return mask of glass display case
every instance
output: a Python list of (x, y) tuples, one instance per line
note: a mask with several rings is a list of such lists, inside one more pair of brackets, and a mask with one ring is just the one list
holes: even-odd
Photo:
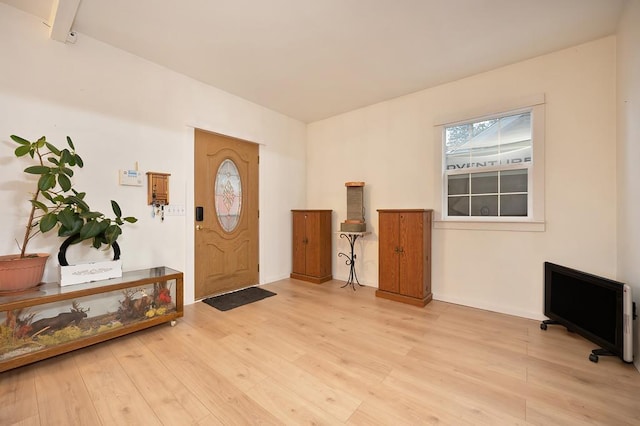
[(32, 291), (20, 293), (0, 294), (0, 372), (4, 371), (166, 322), (174, 325), (176, 318), (183, 316), (183, 273), (166, 267), (157, 267), (136, 271), (124, 272), (122, 277), (106, 280), (61, 287), (58, 283), (43, 284)]

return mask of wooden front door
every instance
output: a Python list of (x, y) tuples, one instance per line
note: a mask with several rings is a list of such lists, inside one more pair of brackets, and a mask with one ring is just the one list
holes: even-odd
[(195, 129), (194, 194), (196, 216), (195, 227), (195, 298), (199, 299), (253, 285), (258, 283), (258, 144)]

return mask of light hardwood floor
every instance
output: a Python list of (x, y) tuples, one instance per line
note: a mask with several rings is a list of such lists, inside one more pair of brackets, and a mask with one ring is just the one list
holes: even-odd
[(223, 313), (202, 303), (186, 306), (185, 315), (175, 327), (164, 325), (0, 374), (0, 425), (159, 425), (326, 424), (331, 425), (508, 424), (568, 425), (585, 424), (640, 424), (640, 372), (617, 358), (603, 357), (596, 365), (587, 359), (593, 344), (557, 325), (541, 332), (539, 322), (435, 301), (422, 309), (374, 297), (374, 288), (340, 289), (341, 281), (332, 281), (319, 285), (293, 280), (285, 280), (263, 286), (278, 295)]

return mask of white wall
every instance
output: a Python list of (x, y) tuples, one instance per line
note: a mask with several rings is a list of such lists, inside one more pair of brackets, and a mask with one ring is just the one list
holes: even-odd
[[(640, 157), (640, 24), (640, 0), (631, 0), (627, 4), (620, 23), (617, 38), (617, 100), (618, 196), (618, 279), (631, 285), (636, 303), (640, 307), (640, 221), (640, 169), (637, 164)], [(636, 320), (635, 339), (636, 368), (640, 369), (640, 333)]]
[[(610, 37), (505, 67), (313, 123), (308, 126), (307, 201), (309, 207), (334, 209), (333, 228), (346, 218), (346, 191), (343, 184), (348, 181), (365, 181), (366, 226), (372, 231), (358, 246), (358, 275), (362, 283), (377, 287), (377, 208), (441, 208), (436, 189), (440, 183), (437, 167), (441, 160), (434, 158), (435, 147), (440, 143), (433, 126), (443, 118), (510, 103), (522, 98), (542, 94), (546, 97), (546, 231), (540, 232), (484, 231), (434, 229), (433, 236), (433, 270), (432, 277), (434, 298), (486, 309), (533, 318), (543, 318), (543, 262), (547, 260), (612, 278), (616, 276), (615, 95), (615, 37)], [(334, 277), (345, 280), (349, 272), (344, 262), (334, 256)], [(346, 243), (334, 238), (334, 251), (345, 250)]]
[[(118, 200), (125, 214), (137, 216), (140, 222), (127, 228), (119, 241), (125, 271), (163, 265), (185, 271), (185, 301), (193, 301), (193, 126), (260, 143), (260, 240), (261, 284), (289, 276), (291, 263), (291, 236), (290, 209), (305, 206), (306, 125), (299, 122), (173, 72), (80, 34), (76, 45), (64, 44), (48, 39), (48, 28), (37, 18), (0, 3), (0, 112), (0, 206), (0, 254), (16, 253), (15, 239), (20, 239), (28, 210), (28, 194), (35, 182), (26, 180), (22, 170), (29, 163), (13, 159), (14, 144), (8, 137), (14, 133), (32, 140), (45, 135), (53, 142), (63, 142), (66, 135), (71, 136), (86, 165), (74, 179), (78, 188), (87, 192), (90, 205), (97, 210), (110, 213), (109, 199)], [(167, 217), (163, 223), (151, 217), (151, 209), (146, 203), (146, 184), (142, 187), (118, 186), (118, 169), (133, 168), (137, 161), (141, 170), (171, 173), (170, 182), (171, 203), (186, 206), (186, 216)], [(31, 249), (55, 254), (62, 240), (54, 235), (48, 235), (33, 241)], [(49, 259), (45, 279), (56, 280), (57, 260)]]

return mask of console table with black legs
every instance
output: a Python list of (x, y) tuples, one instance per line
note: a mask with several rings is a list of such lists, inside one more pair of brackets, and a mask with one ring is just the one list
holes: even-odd
[(341, 238), (345, 238), (348, 240), (350, 247), (350, 253), (339, 252), (337, 257), (346, 257), (345, 264), (349, 266), (350, 268), (349, 276), (347, 282), (341, 288), (346, 287), (350, 285), (355, 292), (356, 288), (355, 285), (363, 286), (358, 280), (356, 270), (356, 259), (357, 257), (354, 250), (354, 246), (356, 241), (359, 237), (363, 237), (372, 232), (349, 232), (345, 231), (343, 232), (337, 232)]

